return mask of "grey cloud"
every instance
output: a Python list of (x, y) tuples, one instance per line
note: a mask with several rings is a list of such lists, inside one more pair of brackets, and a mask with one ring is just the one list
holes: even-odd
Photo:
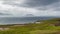
[(2, 4), (14, 5), (18, 5), (16, 6), (20, 5), (18, 4), (13, 1), (6, 1)]
[[(39, 7), (42, 6), (43, 8), (38, 8), (39, 10), (47, 10), (50, 7), (49, 5), (52, 5), (52, 7), (59, 7), (60, 6), (60, 3), (57, 2), (60, 2), (59, 0), (27, 0), (23, 4), (20, 4), (20, 3), (15, 3), (14, 1), (8, 0), (4, 2), (4, 4), (14, 5), (14, 6), (20, 6), (20, 7), (23, 6), (23, 7)], [(49, 7), (46, 7), (46, 6), (49, 6)], [(52, 4), (53, 4), (53, 5)]]
[(17, 1), (15, 0), (0, 0), (1, 1)]
[(54, 12), (55, 11), (60, 11), (60, 8), (55, 8)]
[(5, 4), (16, 6), (19, 6), (24, 3), (20, 1), (22, 0), (7, 0), (2, 3)]
[(44, 11), (48, 9), (48, 7), (39, 7), (35, 9), (39, 10), (43, 10)]
[[(50, 15), (50, 9), (53, 9), (53, 10), (51, 10), (51, 13), (52, 13), (51, 15), (53, 15), (53, 13), (56, 14), (53, 12), (53, 10), (57, 11), (60, 8), (56, 9), (57, 7), (60, 7), (60, 3), (59, 3), (60, 2), (59, 0), (27, 0), (24, 3), (21, 4), (20, 3), (17, 3), (13, 1), (6, 1), (3, 4), (13, 5), (13, 6), (20, 6), (21, 7), (22, 6), (24, 9), (25, 7), (29, 7), (27, 9), (31, 7), (32, 8), (35, 9), (35, 8), (39, 10), (42, 10), (43, 12), (40, 11), (36, 11), (36, 13), (32, 11), (31, 13), (33, 13), (34, 15), (39, 15), (40, 14), (40, 15), (45, 15), (46, 14), (47, 16), (49, 16)], [(44, 12), (45, 10), (47, 10), (47, 12), (49, 13), (49, 15), (47, 15), (47, 13)], [(20, 14), (18, 14), (18, 16), (20, 15), (21, 16), (21, 11)], [(22, 13), (24, 12), (25, 13), (24, 11)], [(40, 13), (38, 14), (38, 13)], [(53, 12), (53, 13), (52, 12)], [(45, 13), (45, 14), (44, 14)]]
[(8, 12), (9, 11), (4, 10), (0, 10), (0, 16), (4, 16), (2, 15), (6, 16), (13, 15)]
[(60, 2), (56, 2), (58, 3), (55, 3), (50, 6), (53, 10), (54, 11), (60, 11)]
[(36, 7), (49, 5), (55, 3), (60, 1), (58, 0), (27, 0), (23, 3), (22, 4), (18, 3), (13, 2), (15, 1), (8, 1), (10, 0), (4, 2), (4, 4), (6, 4), (18, 6), (29, 7)]
[(44, 10), (48, 10), (52, 9), (54, 11), (59, 11), (60, 9), (60, 2), (57, 2), (46, 6), (36, 7), (36, 9), (46, 11)]
[(25, 4), (21, 6), (31, 7), (35, 7), (44, 6), (52, 4), (58, 2), (60, 0), (28, 0), (24, 3)]
[(12, 14), (1, 13), (0, 14), (1, 15), (10, 15)]

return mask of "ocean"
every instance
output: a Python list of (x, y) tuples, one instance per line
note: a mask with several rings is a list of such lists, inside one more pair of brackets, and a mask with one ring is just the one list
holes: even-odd
[(55, 17), (0, 17), (0, 24), (21, 24), (28, 23), (32, 23), (39, 20), (44, 20), (53, 18), (57, 18)]

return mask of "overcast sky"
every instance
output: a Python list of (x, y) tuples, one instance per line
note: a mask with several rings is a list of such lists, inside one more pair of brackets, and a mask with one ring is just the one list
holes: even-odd
[(31, 14), (35, 16), (60, 16), (60, 0), (0, 0), (0, 17), (20, 17), (28, 15), (26, 14)]

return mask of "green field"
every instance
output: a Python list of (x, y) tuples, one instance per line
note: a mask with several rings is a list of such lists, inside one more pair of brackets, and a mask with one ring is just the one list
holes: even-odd
[(36, 23), (28, 23), (27, 25), (21, 26), (11, 26), (5, 25), (7, 26), (3, 25), (3, 27), (1, 24), (0, 28), (3, 28), (4, 29), (5, 27), (10, 29), (7, 30), (0, 30), (0, 34), (60, 34), (60, 19), (58, 18), (54, 19), (44, 20), (40, 21), (40, 23), (34, 22)]

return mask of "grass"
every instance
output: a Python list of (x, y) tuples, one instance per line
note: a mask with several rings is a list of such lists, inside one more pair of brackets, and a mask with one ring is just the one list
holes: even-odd
[(31, 31), (30, 34), (54, 34), (58, 31), (56, 30), (38, 30), (34, 31)]
[[(59, 19), (52, 19), (50, 20), (46, 20), (40, 21), (43, 23), (30, 23), (24, 26), (11, 26), (13, 27), (8, 26), (9, 29), (10, 27), (10, 29), (2, 31), (0, 31), (0, 34), (60, 34), (60, 26), (55, 26), (55, 23), (56, 25)], [(2, 27), (2, 26), (1, 25), (1, 27)], [(4, 26), (3, 25), (3, 27), (4, 27)], [(5, 25), (5, 27), (6, 27), (6, 26)]]

